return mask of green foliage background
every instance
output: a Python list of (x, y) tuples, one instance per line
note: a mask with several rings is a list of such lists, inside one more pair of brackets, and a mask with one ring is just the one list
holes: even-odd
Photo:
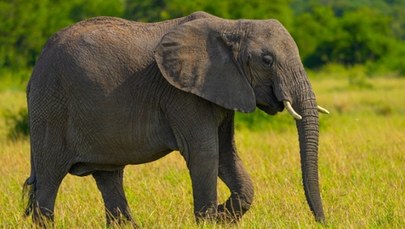
[[(299, 170), (298, 141), (293, 119), (285, 112), (270, 117), (259, 111), (249, 114), (236, 114), (236, 139), (241, 157), (253, 179), (256, 192), (254, 204), (237, 228), (402, 228), (405, 224), (404, 174), (405, 123), (404, 116), (405, 78), (396, 78), (388, 76), (405, 76), (405, 0), (220, 0), (87, 0), (0, 0), (0, 173), (2, 177), (0, 181), (0, 205), (7, 211), (0, 211), (0, 228), (32, 228), (31, 221), (22, 219), (21, 184), (29, 174), (29, 145), (27, 115), (24, 88), (43, 45), (53, 33), (80, 20), (95, 16), (114, 16), (141, 21), (159, 21), (182, 16), (201, 10), (226, 18), (275, 18), (281, 21), (294, 37), (299, 47), (301, 56), (308, 72), (319, 103), (332, 111), (330, 116), (320, 115), (320, 138), (319, 169), (323, 199), (328, 225), (322, 226), (315, 223), (306, 203), (301, 183), (301, 174)], [(146, 228), (229, 228), (229, 225), (195, 225), (192, 210), (192, 191), (185, 162), (179, 154), (173, 154), (149, 164), (128, 167), (126, 171), (125, 191), (137, 222)], [(79, 178), (67, 175), (60, 189), (56, 207), (56, 224), (58, 228), (105, 228), (103, 202), (92, 177)], [(226, 186), (219, 182), (219, 199), (222, 203), (230, 194)]]
[[(355, 65), (364, 65), (368, 75), (374, 75), (390, 73), (397, 75), (405, 75), (405, 4), (405, 0), (312, 0), (308, 1), (298, 0), (246, 0), (196, 0), (192, 1), (180, 0), (167, 1), (161, 0), (72, 0), (68, 1), (56, 0), (0, 0), (0, 66), (1, 72), (9, 71), (13, 72), (32, 68), (46, 41), (54, 32), (75, 22), (94, 16), (114, 16), (141, 21), (158, 21), (183, 16), (195, 11), (202, 10), (224, 18), (249, 18), (256, 19), (275, 18), (281, 21), (292, 34), (298, 44), (304, 64), (310, 69), (319, 69), (331, 63), (337, 63), (349, 68)], [(0, 74), (1, 78), (8, 74)]]

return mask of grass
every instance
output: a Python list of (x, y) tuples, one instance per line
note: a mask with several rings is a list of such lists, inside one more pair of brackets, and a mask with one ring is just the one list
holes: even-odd
[[(331, 116), (321, 115), (320, 121), (321, 125), (319, 156), (321, 191), (328, 224), (324, 226), (315, 223), (306, 203), (301, 182), (297, 137), (294, 122), (285, 112), (271, 117), (258, 113), (247, 115), (237, 115), (238, 129), (236, 136), (240, 155), (253, 179), (255, 190), (255, 199), (252, 207), (239, 224), (231, 227), (239, 228), (405, 228), (405, 79), (383, 78), (350, 80), (342, 78), (315, 77), (312, 81), (319, 103), (331, 111)], [(196, 226), (192, 212), (192, 191), (187, 169), (184, 161), (178, 153), (173, 153), (164, 158), (152, 163), (135, 166), (128, 166), (125, 171), (125, 191), (135, 219), (143, 228), (228, 228), (231, 226), (208, 223)], [(9, 140), (7, 136), (10, 126), (2, 118), (0, 122), (0, 180), (0, 228), (30, 228), (30, 220), (22, 217), (21, 185), (29, 174), (29, 144), (28, 139)], [(59, 191), (55, 208), (56, 228), (104, 228), (104, 211), (101, 197), (92, 178), (88, 177), (80, 178), (68, 175), (64, 180)], [(16, 113), (25, 106), (25, 94), (19, 90), (3, 90), (0, 94), (0, 114), (4, 117), (11, 113)], [(225, 201), (230, 192), (219, 180), (219, 201)]]

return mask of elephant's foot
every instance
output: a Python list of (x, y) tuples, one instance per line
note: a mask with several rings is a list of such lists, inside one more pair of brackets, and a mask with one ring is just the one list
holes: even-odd
[(231, 211), (224, 207), (224, 204), (218, 206), (217, 210), (202, 212), (195, 213), (195, 215), (197, 223), (207, 222), (218, 223), (231, 224), (238, 223), (238, 222), (241, 218), (243, 214), (237, 211)]
[(202, 221), (209, 221), (228, 224), (238, 223), (242, 217), (250, 208), (251, 204), (243, 199), (233, 196), (231, 196), (225, 203), (218, 205), (216, 209), (214, 208), (210, 208), (203, 212), (199, 212), (195, 213), (197, 223), (200, 223)]
[(206, 213), (200, 213), (196, 214), (196, 217), (197, 223), (208, 222), (212, 223), (229, 224), (233, 224), (238, 223), (240, 218), (241, 218), (241, 215), (239, 216), (235, 214), (233, 214), (228, 211), (226, 211), (218, 212), (220, 211), (213, 213), (210, 214)]
[(226, 205), (224, 204), (222, 204), (218, 206), (217, 222), (222, 223), (228, 224), (228, 223), (232, 224), (234, 223), (238, 223), (241, 218), (243, 214), (239, 211), (236, 211), (230, 210), (224, 206)]
[(53, 212), (48, 210), (49, 209), (39, 207), (37, 204), (34, 208), (34, 211), (32, 217), (34, 224), (39, 228), (53, 228), (54, 226), (54, 217)]
[(235, 198), (231, 197), (223, 204), (219, 205), (217, 210), (218, 212), (218, 221), (221, 221), (227, 223), (237, 223), (248, 210), (250, 208), (250, 204), (243, 200), (239, 198)]
[(197, 223), (200, 223), (208, 221), (215, 222), (217, 221), (217, 209), (214, 208), (216, 207), (211, 207), (205, 210), (206, 211), (201, 211), (195, 212), (195, 216)]

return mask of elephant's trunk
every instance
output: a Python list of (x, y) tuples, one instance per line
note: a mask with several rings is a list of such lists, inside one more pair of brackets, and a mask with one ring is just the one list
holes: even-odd
[(295, 108), (302, 115), (302, 119), (296, 121), (298, 131), (300, 148), (301, 164), (303, 184), (307, 201), (311, 210), (315, 217), (316, 221), (320, 222), (324, 222), (325, 219), (323, 211), (322, 202), (320, 195), (318, 176), (318, 135), (319, 131), (318, 114), (315, 98), (309, 99), (296, 103)]
[(296, 124), (298, 132), (300, 149), (302, 176), (305, 193), (308, 204), (315, 217), (316, 221), (320, 222), (324, 222), (325, 218), (323, 210), (319, 187), (318, 174), (318, 138), (319, 134), (318, 109), (326, 113), (326, 109), (317, 106), (316, 99), (302, 64), (300, 64), (288, 72), (281, 72), (278, 83), (279, 88), (276, 87), (276, 96), (279, 101), (283, 101), (286, 109), (296, 120)]
[(289, 73), (283, 75), (285, 76), (280, 78), (280, 89), (275, 92), (279, 92), (276, 96), (283, 102), (286, 109), (296, 120), (296, 122), (299, 138), (302, 174), (303, 184), (307, 201), (312, 212), (318, 222), (324, 222), (325, 220), (319, 188), (318, 173), (318, 137), (319, 133), (318, 112), (318, 108), (316, 103), (316, 99), (309, 82), (304, 69), (301, 64)]

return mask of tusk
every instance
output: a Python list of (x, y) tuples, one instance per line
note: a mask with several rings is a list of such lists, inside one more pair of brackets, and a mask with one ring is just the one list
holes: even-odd
[(320, 106), (317, 106), (317, 109), (320, 113), (329, 114), (331, 113), (326, 109)]
[(297, 120), (301, 120), (302, 118), (302, 116), (301, 116), (297, 113), (295, 111), (292, 107), (290, 102), (285, 100), (284, 99), (283, 103), (288, 112)]

